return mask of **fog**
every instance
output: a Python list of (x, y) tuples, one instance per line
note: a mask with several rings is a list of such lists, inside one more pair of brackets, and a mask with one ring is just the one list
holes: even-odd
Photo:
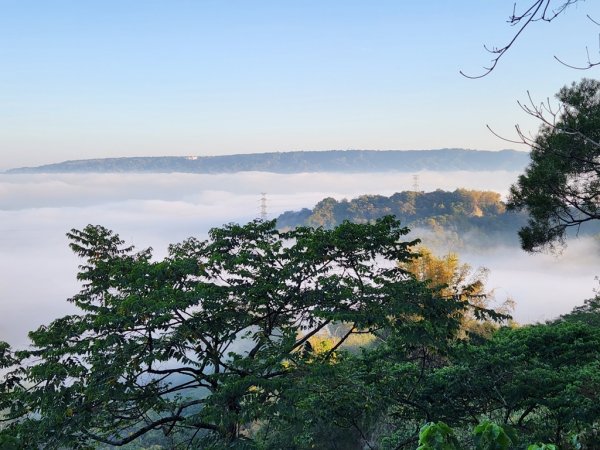
[[(125, 240), (139, 248), (153, 247), (156, 257), (164, 257), (168, 244), (193, 236), (205, 237), (209, 228), (231, 222), (242, 223), (259, 216), (261, 192), (266, 192), (268, 216), (272, 219), (284, 211), (310, 207), (326, 196), (342, 199), (364, 194), (390, 195), (395, 192), (412, 189), (414, 184), (413, 174), (401, 173), (354, 174), (314, 173), (285, 175), (268, 173), (249, 172), (237, 174), (212, 175), (200, 174), (100, 174), (68, 175), (0, 175), (0, 338), (18, 346), (26, 345), (26, 332), (76, 309), (65, 300), (78, 291), (76, 276), (79, 261), (69, 250), (65, 233), (72, 228), (81, 228), (90, 223), (99, 224), (114, 230)], [(598, 264), (598, 244), (589, 239), (571, 241), (563, 256), (529, 255), (517, 249), (491, 247), (486, 251), (461, 255), (461, 259), (475, 266), (483, 265), (491, 269), (488, 286), (496, 290), (499, 301), (510, 295), (516, 302), (515, 318), (520, 322), (544, 321), (565, 312), (593, 295)], [(495, 172), (419, 172), (418, 177), (419, 190), (468, 188), (494, 190), (505, 195), (511, 182), (517, 179), (518, 173), (499, 171)]]

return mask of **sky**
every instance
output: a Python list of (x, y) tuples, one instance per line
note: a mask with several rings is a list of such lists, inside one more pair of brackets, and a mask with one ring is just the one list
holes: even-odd
[(488, 123), (499, 133), (511, 137), (516, 123), (535, 133), (538, 125), (518, 109), (517, 100), (526, 100), (528, 89), (537, 101), (552, 97), (560, 87), (594, 73), (574, 71), (555, 62), (554, 55), (574, 64), (586, 63), (586, 45), (594, 56), (598, 51), (598, 27), (585, 16), (600, 17), (599, 2), (580, 2), (550, 24), (538, 23), (528, 29), (491, 75), (474, 81), (459, 75), (460, 70), (477, 76), (491, 60), (482, 45), (503, 46), (516, 30), (505, 22), (513, 10), (513, 0), (366, 1), (362, 0), (245, 1), (197, 0), (120, 0), (84, 1), (0, 0), (0, 170), (74, 159), (127, 156), (202, 155), (301, 150), (354, 149), (423, 149), (455, 147), (493, 150), (516, 147), (495, 137), (485, 128)]

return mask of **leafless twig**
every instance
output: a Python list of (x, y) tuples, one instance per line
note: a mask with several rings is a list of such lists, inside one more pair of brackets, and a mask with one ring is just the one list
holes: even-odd
[[(483, 78), (493, 71), (502, 57), (506, 54), (529, 25), (532, 23), (541, 21), (546, 22), (550, 22), (555, 19), (571, 6), (581, 0), (563, 0), (557, 8), (551, 8), (552, 0), (535, 0), (522, 12), (517, 14), (517, 3), (513, 4), (513, 12), (507, 21), (511, 26), (517, 27), (517, 30), (507, 44), (501, 47), (490, 47), (484, 45), (485, 50), (494, 55), (489, 65), (484, 67), (483, 73), (476, 75), (471, 75), (467, 74), (461, 70), (460, 73), (467, 78), (474, 79)], [(600, 61), (596, 63), (591, 61), (588, 54), (588, 67), (581, 67), (581, 69), (589, 68), (594, 66), (600, 64)], [(555, 57), (558, 61), (563, 62)], [(580, 68), (574, 66), (572, 68)], [(572, 66), (565, 64), (570, 67)]]

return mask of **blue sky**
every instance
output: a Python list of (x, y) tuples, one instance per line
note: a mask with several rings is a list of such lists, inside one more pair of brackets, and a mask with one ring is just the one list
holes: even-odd
[(512, 11), (512, 0), (399, 1), (329, 0), (277, 1), (135, 0), (121, 1), (0, 0), (0, 168), (97, 157), (171, 155), (209, 155), (271, 151), (345, 149), (423, 149), (449, 147), (496, 149), (512, 147), (487, 132), (486, 123), (508, 136), (516, 122), (535, 132), (537, 125), (520, 111), (515, 101), (526, 99), (527, 89), (540, 101), (552, 96), (560, 87), (584, 76), (595, 77), (596, 71), (579, 72), (562, 66), (552, 59), (554, 55), (575, 63), (585, 63), (587, 44), (593, 56), (598, 54), (598, 28), (585, 15), (600, 17), (598, 2), (582, 2), (552, 23), (532, 26), (490, 76), (476, 81), (461, 77), (459, 69), (476, 75), (490, 60), (482, 45), (503, 45), (514, 30), (505, 21)]

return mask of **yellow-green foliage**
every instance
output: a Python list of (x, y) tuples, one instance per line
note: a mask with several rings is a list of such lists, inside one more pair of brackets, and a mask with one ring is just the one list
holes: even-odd
[[(494, 306), (494, 292), (487, 290), (485, 284), (489, 270), (487, 268), (481, 267), (475, 270), (468, 264), (460, 262), (458, 254), (450, 253), (440, 257), (435, 255), (430, 249), (424, 246), (420, 246), (416, 249), (420, 257), (400, 264), (401, 267), (411, 273), (417, 279), (426, 283), (443, 297), (455, 297), (468, 302), (472, 305), (479, 308), (490, 308), (501, 314), (510, 314), (514, 305), (512, 300), (508, 299), (498, 306)], [(497, 328), (497, 323), (488, 322), (482, 322), (470, 311), (464, 311), (461, 323), (463, 331), (489, 336), (492, 331)]]
[[(377, 340), (376, 336), (370, 333), (351, 333), (338, 348), (352, 352), (356, 352), (363, 348), (367, 348), (373, 346)], [(318, 354), (326, 353), (336, 346), (342, 338), (323, 333), (312, 336), (309, 340), (314, 352)]]

